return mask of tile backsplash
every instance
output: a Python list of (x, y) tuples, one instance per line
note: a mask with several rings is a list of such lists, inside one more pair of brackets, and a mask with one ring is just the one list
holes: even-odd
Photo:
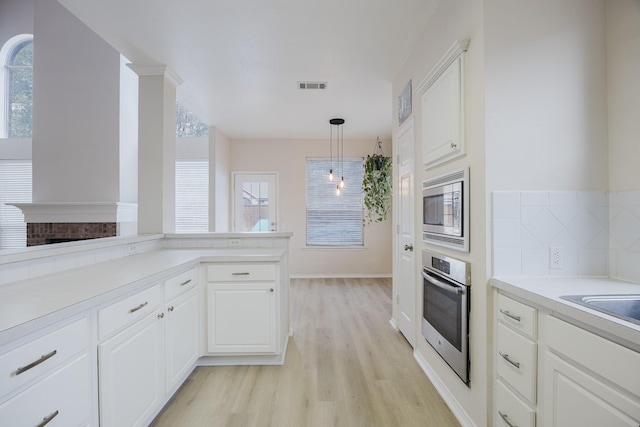
[[(613, 193), (601, 192), (493, 192), (493, 276), (609, 276), (640, 282), (640, 191), (630, 191)], [(551, 248), (560, 248), (560, 265), (551, 264)]]

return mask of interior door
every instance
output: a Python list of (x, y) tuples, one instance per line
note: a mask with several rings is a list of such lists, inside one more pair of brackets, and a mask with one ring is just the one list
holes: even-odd
[(257, 232), (278, 231), (277, 214), (277, 173), (251, 173), (235, 172), (233, 176), (234, 178), (234, 232)]
[(398, 328), (412, 346), (415, 346), (415, 335), (416, 327), (415, 323), (416, 303), (416, 268), (414, 246), (414, 208), (415, 204), (414, 197), (414, 133), (413, 122), (410, 118), (400, 130), (398, 137), (398, 156), (399, 216), (397, 246), (399, 272), (397, 276), (398, 282), (396, 298), (398, 318), (397, 323)]

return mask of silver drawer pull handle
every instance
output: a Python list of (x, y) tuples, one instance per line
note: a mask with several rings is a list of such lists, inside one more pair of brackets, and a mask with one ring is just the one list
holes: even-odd
[(521, 317), (516, 315), (511, 314), (510, 312), (502, 309), (499, 309), (500, 312), (506, 316), (510, 318), (519, 322), (521, 321)]
[(52, 357), (57, 354), (57, 350), (53, 350), (53, 351), (45, 355), (42, 355), (41, 358), (23, 367), (19, 367), (15, 372), (16, 376), (21, 374), (35, 367), (44, 362)]
[(130, 314), (135, 312), (141, 309), (147, 305), (148, 305), (148, 301), (146, 301), (138, 306), (129, 310), (128, 313)]
[(510, 422), (508, 417), (507, 414), (504, 414), (500, 411), (498, 411), (499, 414), (506, 424), (510, 427), (517, 427), (517, 425), (513, 424)]
[(251, 274), (248, 272), (241, 272), (239, 273), (235, 272), (231, 274), (234, 276), (247, 276)]
[(48, 416), (44, 418), (43, 419), (37, 426), (38, 427), (43, 427), (46, 425), (56, 417), (59, 413), (59, 412), (57, 409), (55, 412)]
[(189, 279), (185, 281), (180, 284), (180, 286), (184, 286), (188, 284), (193, 280), (191, 279)]
[(519, 369), (520, 369), (520, 363), (518, 362), (513, 361), (509, 356), (508, 354), (502, 353), (500, 350), (499, 352), (500, 356), (504, 359), (509, 363), (515, 367)]

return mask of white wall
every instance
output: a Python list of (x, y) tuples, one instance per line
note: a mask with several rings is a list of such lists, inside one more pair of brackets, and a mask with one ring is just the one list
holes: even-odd
[(607, 1), (608, 104), (609, 138), (610, 240), (609, 269), (611, 275), (626, 280), (640, 282), (640, 169), (637, 164), (640, 157), (640, 145), (639, 141), (640, 128), (640, 2), (636, 0)]
[[(364, 232), (365, 249), (328, 249), (306, 248), (306, 157), (329, 156), (329, 144), (328, 140), (233, 140), (231, 144), (231, 171), (277, 171), (279, 175), (279, 223), (286, 227), (279, 230), (293, 232), (290, 244), (290, 258), (291, 274), (295, 276), (305, 275), (326, 277), (335, 276), (341, 277), (356, 276), (387, 276), (391, 274), (392, 254), (391, 219), (365, 227)], [(344, 157), (364, 157), (368, 154), (372, 154), (375, 147), (375, 140), (344, 140)], [(391, 149), (389, 141), (383, 141), (383, 149), (389, 156)], [(348, 121), (345, 125), (345, 134), (348, 134)]]
[(130, 61), (125, 57), (121, 55), (120, 59), (119, 124), (119, 193), (121, 202), (137, 203), (138, 197), (138, 76), (127, 65)]
[(210, 169), (210, 188), (214, 190), (210, 193), (210, 206), (209, 231), (222, 232), (228, 232), (231, 228), (230, 224), (231, 188), (230, 151), (230, 141), (228, 137), (218, 129), (214, 127), (209, 127), (209, 138), (210, 143), (209, 147)]
[[(416, 234), (417, 263), (420, 264), (420, 250), (426, 248), (472, 262), (472, 274), (470, 332), (471, 386), (467, 387), (424, 339), (420, 330), (422, 287), (418, 268), (415, 273), (416, 293), (416, 343), (415, 350), (426, 362), (433, 373), (432, 380), (444, 387), (454, 413), (460, 420), (469, 425), (486, 426), (489, 406), (487, 360), (491, 330), (488, 326), (487, 298), (488, 288), (484, 267), (485, 261), (484, 148), (484, 86), (483, 65), (484, 51), (482, 2), (470, 0), (440, 1), (425, 31), (393, 84), (394, 111), (393, 116), (394, 134), (397, 134), (397, 97), (408, 80), (412, 79), (413, 90), (412, 114), (415, 128), (415, 199), (421, 201), (421, 184), (423, 180), (465, 166), (470, 167), (471, 205), (470, 243), (472, 248), (468, 254), (426, 244)], [(422, 164), (421, 94), (415, 91), (453, 43), (464, 39), (470, 39), (466, 60), (465, 84), (466, 88), (466, 139), (467, 155), (438, 166), (425, 170)], [(416, 203), (416, 216), (415, 230), (421, 230), (422, 203)]]
[(33, 155), (33, 202), (119, 202), (119, 99), (120, 55), (56, 1), (36, 0), (34, 19), (34, 62)]
[(608, 65), (607, 69), (609, 136), (609, 189), (613, 191), (640, 190), (640, 169), (637, 164), (640, 157), (640, 143), (638, 143), (640, 131), (640, 2), (636, 0), (616, 0), (607, 2), (607, 43)]
[(543, 0), (532, 2), (514, 2), (510, 0), (485, 0), (485, 47), (487, 170), (487, 190), (535, 190), (606, 191), (608, 187), (608, 170), (605, 31), (604, 0)]

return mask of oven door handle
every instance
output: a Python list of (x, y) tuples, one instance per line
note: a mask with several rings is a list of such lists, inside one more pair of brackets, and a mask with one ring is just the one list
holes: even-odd
[(462, 295), (466, 292), (463, 286), (459, 285), (445, 283), (433, 278), (423, 271), (421, 271), (422, 277), (429, 282), (434, 285), (448, 292), (453, 293), (458, 295)]

